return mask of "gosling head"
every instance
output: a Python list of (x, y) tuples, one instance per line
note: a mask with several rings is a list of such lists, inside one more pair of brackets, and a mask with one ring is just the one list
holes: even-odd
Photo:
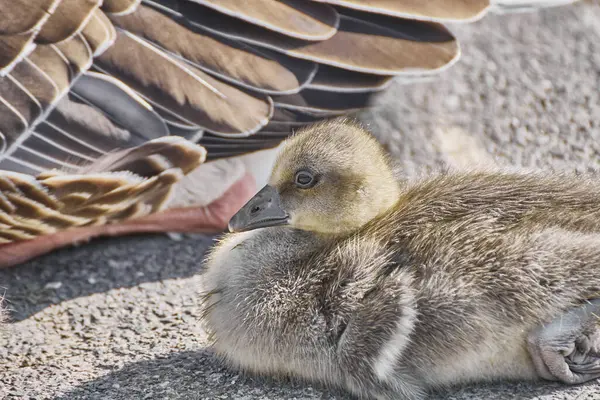
[(313, 125), (290, 138), (284, 143), (273, 168), (268, 184), (261, 190), (230, 220), (229, 228), (233, 233), (270, 226), (285, 225), (298, 229), (327, 234), (342, 234), (352, 232), (387, 210), (397, 202), (400, 190), (387, 154), (375, 138), (359, 125), (346, 119), (338, 119)]

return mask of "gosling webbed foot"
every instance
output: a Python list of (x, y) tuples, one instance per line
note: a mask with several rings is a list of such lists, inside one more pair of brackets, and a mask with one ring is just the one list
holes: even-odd
[(532, 331), (528, 337), (528, 348), (538, 374), (546, 380), (559, 381), (568, 384), (579, 384), (591, 380), (600, 378), (600, 298), (579, 307), (571, 310), (555, 318), (551, 323), (540, 326)]

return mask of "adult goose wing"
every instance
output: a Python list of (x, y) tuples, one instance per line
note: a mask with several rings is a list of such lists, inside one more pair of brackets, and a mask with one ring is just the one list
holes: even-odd
[[(274, 147), (300, 126), (369, 107), (373, 96), (386, 89), (397, 76), (404, 83), (434, 75), (458, 60), (460, 45), (444, 24), (450, 22), (468, 22), (482, 17), (489, 10), (513, 11), (567, 3), (568, 0), (277, 0), (238, 1), (229, 0), (0, 0), (0, 179), (0, 217), (0, 241), (13, 243), (78, 227), (115, 223), (175, 206), (195, 205), (194, 197), (215, 200), (241, 180), (250, 165), (236, 156), (248, 154), (264, 164), (266, 159), (253, 153)], [(210, 226), (223, 226), (245, 194), (203, 215), (214, 219)], [(185, 201), (166, 202), (167, 194), (187, 192), (195, 194)], [(182, 182), (197, 189), (170, 190)], [(195, 167), (209, 160), (205, 169)]]

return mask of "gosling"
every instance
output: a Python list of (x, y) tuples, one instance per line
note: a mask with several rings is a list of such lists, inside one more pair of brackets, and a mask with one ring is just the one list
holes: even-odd
[(205, 323), (214, 340), (215, 353), (233, 367), (256, 374), (286, 376), (338, 387), (366, 399), (422, 399), (432, 391), (477, 382), (503, 380), (553, 380), (573, 385), (600, 377), (600, 324), (595, 315), (600, 309), (600, 257), (600, 180), (564, 174), (524, 174), (504, 172), (448, 173), (401, 185), (395, 177), (388, 157), (376, 140), (360, 126), (346, 119), (314, 125), (286, 141), (272, 170), (269, 183), (230, 220), (230, 233), (208, 255), (204, 279), (206, 294)]

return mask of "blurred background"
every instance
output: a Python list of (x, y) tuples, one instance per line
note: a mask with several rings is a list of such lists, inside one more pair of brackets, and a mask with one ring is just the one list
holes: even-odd
[[(339, 394), (300, 384), (286, 384), (244, 377), (225, 369), (205, 350), (206, 338), (198, 319), (199, 273), (202, 269), (202, 256), (214, 239), (207, 236), (169, 237), (163, 234), (96, 240), (84, 246), (61, 250), (16, 268), (0, 270), (0, 283), (10, 289), (5, 296), (14, 322), (0, 342), (0, 398), (105, 399), (315, 399), (344, 398)], [(490, 166), (577, 170), (597, 169), (600, 165), (600, 96), (600, 4), (596, 1), (582, 1), (569, 6), (515, 15), (489, 15), (478, 23), (448, 26), (461, 42), (462, 58), (458, 63), (431, 81), (408, 85), (397, 83), (377, 98), (373, 108), (358, 116), (390, 151), (408, 176), (443, 168), (472, 168)], [(469, 388), (439, 396), (448, 399), (596, 399), (600, 394), (600, 384), (566, 388), (555, 384), (539, 386), (508, 384)]]

